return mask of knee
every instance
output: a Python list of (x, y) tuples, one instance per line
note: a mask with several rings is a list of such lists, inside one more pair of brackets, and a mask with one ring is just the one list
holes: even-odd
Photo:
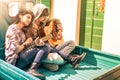
[(74, 48), (75, 48), (76, 45), (74, 41), (72, 40), (70, 40), (68, 41), (70, 46)]
[(49, 53), (46, 59), (43, 60), (44, 63), (50, 63), (60, 65), (64, 64), (65, 62), (61, 56), (56, 53)]
[(45, 45), (43, 48), (43, 50), (45, 53), (49, 53), (50, 52), (49, 47)]

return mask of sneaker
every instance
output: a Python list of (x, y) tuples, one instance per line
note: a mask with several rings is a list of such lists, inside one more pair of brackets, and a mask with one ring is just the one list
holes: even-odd
[(72, 55), (70, 61), (70, 62), (73, 67), (74, 68), (78, 68), (80, 62), (85, 58), (86, 54), (84, 51), (81, 55), (75, 54)]
[(27, 73), (39, 78), (42, 80), (45, 80), (45, 75), (44, 75), (40, 73), (35, 69), (29, 69), (27, 72)]

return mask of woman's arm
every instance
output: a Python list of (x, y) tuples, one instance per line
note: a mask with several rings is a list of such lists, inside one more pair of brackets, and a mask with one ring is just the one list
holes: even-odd
[(20, 45), (16, 48), (15, 53), (17, 53), (17, 54), (22, 51), (25, 47), (27, 45), (32, 42), (32, 38), (31, 37), (27, 39), (24, 43)]

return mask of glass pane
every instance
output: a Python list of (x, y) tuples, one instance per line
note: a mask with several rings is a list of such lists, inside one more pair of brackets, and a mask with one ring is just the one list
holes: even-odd
[(28, 10), (32, 10), (32, 8), (34, 4), (31, 2), (11, 2), (8, 4), (9, 12), (9, 16), (11, 17), (15, 17), (16, 15), (19, 11), (19, 10), (23, 8), (24, 9)]

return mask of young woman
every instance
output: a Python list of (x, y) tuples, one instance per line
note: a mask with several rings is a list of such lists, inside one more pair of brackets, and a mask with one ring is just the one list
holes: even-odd
[[(37, 47), (30, 49), (32, 50), (27, 51), (25, 50), (26, 46), (27, 45), (32, 42), (32, 38), (27, 38), (26, 40), (26, 37), (24, 33), (23, 29), (29, 27), (33, 19), (33, 13), (30, 11), (24, 10), (20, 10), (18, 14), (16, 16), (15, 20), (8, 28), (6, 33), (5, 42), (5, 50), (6, 62), (7, 62), (18, 67), (19, 68), (23, 68), (30, 64), (32, 64), (29, 70), (28, 69), (28, 73), (38, 77), (42, 79), (46, 78), (45, 77), (45, 76), (37, 71), (37, 69), (39, 66), (42, 60), (43, 59), (47, 56), (48, 52), (48, 50), (47, 46), (42, 46), (38, 48)], [(38, 45), (43, 42), (37, 38), (35, 41), (35, 45)]]
[[(33, 11), (35, 18), (34, 18), (32, 26), (29, 28), (26, 34), (26, 35), (28, 38), (31, 37), (33, 38), (33, 40), (37, 38), (38, 37), (42, 38), (43, 36), (44, 38), (45, 34), (44, 29), (46, 24), (50, 22), (48, 21), (50, 21), (52, 20), (48, 20), (47, 17), (49, 13), (48, 14), (48, 9), (45, 5), (41, 4), (37, 4), (33, 7)], [(56, 48), (51, 46), (48, 42), (47, 40), (45, 43), (48, 47), (49, 45), (49, 48), (51, 52), (51, 53), (55, 53), (56, 55), (56, 53), (60, 55), (63, 59), (69, 61), (75, 69), (76, 68), (77, 68), (80, 61), (82, 61), (82, 60), (85, 56), (86, 54), (85, 53), (79, 56), (80, 55), (74, 56), (70, 55), (71, 51), (75, 48), (76, 45), (75, 45), (74, 41), (70, 40), (70, 41), (65, 42), (62, 44), (56, 47)], [(60, 34), (62, 33), (62, 29), (61, 22), (60, 23), (59, 19), (53, 19), (52, 21), (55, 21), (57, 26), (58, 26), (58, 31), (59, 29), (58, 33)], [(46, 66), (46, 68), (50, 69), (48, 70), (53, 69), (50, 71), (54, 71), (58, 70), (58, 65), (54, 65), (53, 63), (53, 66)], [(60, 38), (63, 36), (58, 35), (58, 38)], [(54, 68), (55, 68), (57, 69), (50, 68), (54, 66)], [(54, 54), (53, 55), (54, 57)]]

